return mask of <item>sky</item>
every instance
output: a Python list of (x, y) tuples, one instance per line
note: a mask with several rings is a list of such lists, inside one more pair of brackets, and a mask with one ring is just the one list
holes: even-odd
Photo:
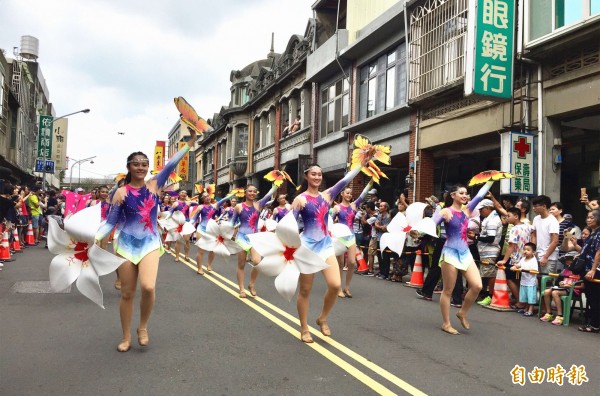
[(56, 118), (89, 107), (89, 114), (77, 114), (69, 117), (67, 156), (77, 160), (95, 156), (94, 165), (88, 162), (81, 165), (81, 179), (112, 177), (117, 173), (125, 171), (126, 156), (135, 151), (145, 152), (151, 159), (156, 140), (168, 140), (168, 133), (177, 121), (179, 114), (173, 102), (173, 97), (182, 96), (207, 120), (230, 102), (230, 73), (267, 56), (271, 45), (271, 32), (275, 34), (274, 50), (278, 53), (284, 52), (291, 35), (305, 33), (314, 0), (236, 0), (218, 1), (196, 0), (85, 0), (0, 0), (0, 48), (6, 49), (6, 56), (12, 58), (13, 47), (19, 47), (22, 35), (31, 35), (39, 40), (39, 64), (48, 87)]

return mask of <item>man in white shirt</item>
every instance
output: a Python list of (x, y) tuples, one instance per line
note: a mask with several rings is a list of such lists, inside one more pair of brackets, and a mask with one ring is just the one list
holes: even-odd
[(557, 249), (559, 241), (558, 235), (559, 231), (559, 223), (555, 217), (551, 215), (549, 209), (551, 205), (551, 199), (547, 196), (541, 195), (532, 199), (533, 210), (537, 215), (534, 219), (532, 225), (531, 242), (537, 245), (535, 254), (538, 261), (540, 273), (544, 274), (555, 273), (559, 273), (558, 249)]
[(480, 272), (485, 289), (486, 280), (487, 278), (487, 294), (485, 298), (478, 303), (481, 305), (489, 305), (491, 304), (497, 270), (495, 265), (501, 249), (499, 244), (502, 234), (502, 222), (500, 217), (494, 209), (494, 203), (488, 199), (484, 199), (476, 206), (481, 216), (481, 233), (475, 237), (480, 258)]

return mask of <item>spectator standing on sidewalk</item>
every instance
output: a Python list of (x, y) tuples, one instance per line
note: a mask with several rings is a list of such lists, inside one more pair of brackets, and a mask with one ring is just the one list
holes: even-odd
[(480, 258), (480, 266), (479, 268), (485, 296), (479, 303), (481, 305), (487, 305), (491, 304), (497, 270), (495, 265), (500, 251), (500, 240), (502, 236), (502, 222), (499, 215), (494, 209), (494, 203), (489, 199), (483, 199), (476, 208), (479, 210), (482, 219), (481, 226), (481, 233), (475, 237)]
[[(387, 232), (387, 225), (391, 222), (391, 217), (389, 213), (389, 206), (387, 202), (382, 201), (379, 205), (379, 214), (376, 219), (374, 226), (376, 233), (375, 238), (376, 238), (378, 249), (379, 247), (379, 241), (384, 232)], [(388, 279), (389, 275), (391, 257), (392, 257), (391, 252), (386, 252), (380, 251), (378, 256), (379, 264), (379, 273), (378, 278), (382, 280)]]
[(556, 218), (550, 214), (551, 199), (543, 194), (534, 198), (532, 201), (534, 211), (537, 215), (533, 221), (532, 227), (531, 242), (536, 244), (536, 257), (538, 261), (540, 274), (559, 273), (558, 262), (558, 251), (557, 249), (559, 240), (558, 236), (559, 230), (559, 224)]

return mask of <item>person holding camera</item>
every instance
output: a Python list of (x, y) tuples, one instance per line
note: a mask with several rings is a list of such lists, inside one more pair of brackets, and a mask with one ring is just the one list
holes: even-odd
[(584, 264), (584, 289), (589, 307), (588, 312), (589, 324), (579, 327), (579, 331), (590, 333), (600, 333), (600, 284), (593, 280), (600, 280), (600, 209), (594, 209), (587, 214), (586, 221), (587, 226), (591, 228), (592, 232), (589, 237), (585, 240), (578, 260), (583, 260)]

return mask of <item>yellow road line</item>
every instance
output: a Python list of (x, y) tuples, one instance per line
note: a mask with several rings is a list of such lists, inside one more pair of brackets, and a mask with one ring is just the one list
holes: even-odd
[[(412, 395), (427, 395), (383, 368), (374, 363), (329, 337), (324, 336), (314, 328), (309, 326), (310, 333), (314, 335), (362, 365), (379, 374), (406, 392)], [(315, 343), (305, 344), (319, 353), (378, 393), (381, 394), (396, 394), (372, 378), (364, 374), (357, 368), (321, 346)], [(262, 308), (252, 303), (252, 300), (259, 302), (293, 323), (300, 325), (299, 320), (293, 316), (277, 307), (265, 300), (257, 296), (249, 299), (238, 299), (247, 305), (278, 325), (298, 339), (300, 332)], [(232, 287), (237, 289), (238, 285), (222, 275), (218, 274), (214, 270), (206, 273), (212, 275), (206, 278), (212, 282), (234, 296), (239, 298), (237, 292), (219, 282), (215, 277), (228, 284)], [(190, 268), (196, 271), (198, 267), (191, 264), (180, 258), (180, 261)], [(189, 259), (189, 261), (197, 264), (195, 260)]]

